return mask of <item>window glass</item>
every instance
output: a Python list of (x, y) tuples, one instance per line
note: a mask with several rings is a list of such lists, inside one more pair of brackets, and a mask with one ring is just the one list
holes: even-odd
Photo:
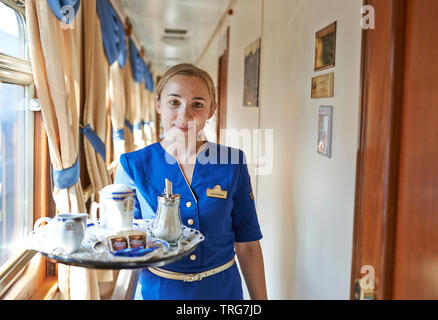
[(25, 107), (26, 97), (26, 87), (19, 85), (4, 83), (0, 83), (0, 265), (4, 263), (10, 258), (17, 254), (19, 243), (23, 238), (30, 231), (28, 218), (29, 214), (27, 206), (30, 199), (27, 197), (26, 188), (28, 183), (27, 170), (28, 162), (26, 148), (27, 150), (28, 115)]
[[(11, 65), (13, 58), (9, 62), (0, 66), (3, 75), (9, 72), (10, 76), (2, 79), (7, 82), (0, 81), (0, 266), (20, 252), (22, 239), (32, 230), (33, 208), (33, 114), (29, 110), (29, 87), (17, 84), (22, 77), (20, 73), (21, 66), (15, 66)], [(2, 59), (7, 61), (10, 56), (25, 60), (27, 56), (26, 51), (26, 40), (23, 16), (12, 8), (0, 2), (0, 53), (8, 55)]]
[(24, 59), (26, 58), (25, 51), (25, 35), (23, 21), (19, 13), (13, 9), (0, 2), (0, 52), (5, 54), (19, 58)]

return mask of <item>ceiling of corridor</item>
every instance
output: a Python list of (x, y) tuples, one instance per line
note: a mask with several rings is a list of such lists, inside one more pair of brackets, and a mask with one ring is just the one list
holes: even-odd
[(126, 12), (131, 19), (134, 29), (137, 34), (140, 41), (145, 48), (147, 59), (151, 62), (154, 69), (159, 72), (168, 67), (181, 62), (188, 62), (195, 63), (215, 30), (218, 23), (228, 6), (230, 0), (122, 0), (122, 3), (125, 8)]

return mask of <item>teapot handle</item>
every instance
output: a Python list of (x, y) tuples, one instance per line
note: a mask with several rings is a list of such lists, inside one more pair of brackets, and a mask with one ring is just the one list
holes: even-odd
[[(98, 225), (103, 226), (103, 221), (99, 221), (102, 220), (98, 218), (97, 215), (97, 209), (100, 208), (102, 209), (99, 203), (93, 202), (91, 204), (90, 213), (91, 219), (97, 228)], [(102, 211), (100, 215), (101, 217), (102, 215)]]
[(127, 197), (127, 198), (123, 200), (123, 209), (125, 212), (129, 212), (134, 209), (134, 197)]
[(41, 224), (44, 222), (48, 223), (53, 219), (48, 217), (47, 217), (43, 217), (39, 219), (35, 222), (34, 227), (34, 231), (36, 231), (40, 229), (41, 228)]

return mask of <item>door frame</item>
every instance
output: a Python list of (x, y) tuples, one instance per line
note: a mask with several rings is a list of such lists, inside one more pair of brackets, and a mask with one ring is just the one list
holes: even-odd
[(392, 299), (397, 202), (397, 196), (401, 119), (405, 40), (406, 0), (365, 0), (364, 5), (374, 6), (376, 28), (362, 31), (361, 85), (360, 102), (360, 134), (357, 161), (354, 224), (350, 298), (354, 300), (354, 283), (362, 276), (361, 272), (362, 266), (372, 266), (374, 270), (375, 299)]
[(218, 60), (218, 83), (217, 88), (218, 92), (217, 97), (218, 102), (217, 117), (217, 124), (216, 129), (217, 139), (217, 143), (221, 143), (223, 138), (220, 134), (221, 130), (226, 128), (227, 102), (228, 63), (229, 61), (229, 45), (230, 31), (230, 27), (228, 26), (225, 33), (226, 41), (226, 47), (222, 53)]

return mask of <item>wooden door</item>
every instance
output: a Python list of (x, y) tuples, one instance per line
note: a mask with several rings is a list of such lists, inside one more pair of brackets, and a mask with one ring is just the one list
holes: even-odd
[(218, 92), (217, 127), (217, 143), (220, 143), (222, 141), (223, 137), (220, 136), (220, 130), (226, 128), (227, 99), (227, 89), (228, 67), (229, 38), (230, 30), (228, 26), (226, 33), (225, 38), (226, 36), (225, 42), (226, 42), (224, 51), (219, 58), (218, 69)]
[(361, 273), (367, 265), (374, 271), (374, 299), (438, 299), (438, 145), (438, 60), (435, 55), (438, 49), (436, 33), (438, 29), (438, 20), (433, 16), (438, 10), (438, 0), (371, 0), (364, 3), (375, 7), (375, 29), (363, 31), (361, 117), (360, 146), (358, 152), (355, 216), (351, 286), (351, 298), (354, 298), (354, 281), (368, 274)]

